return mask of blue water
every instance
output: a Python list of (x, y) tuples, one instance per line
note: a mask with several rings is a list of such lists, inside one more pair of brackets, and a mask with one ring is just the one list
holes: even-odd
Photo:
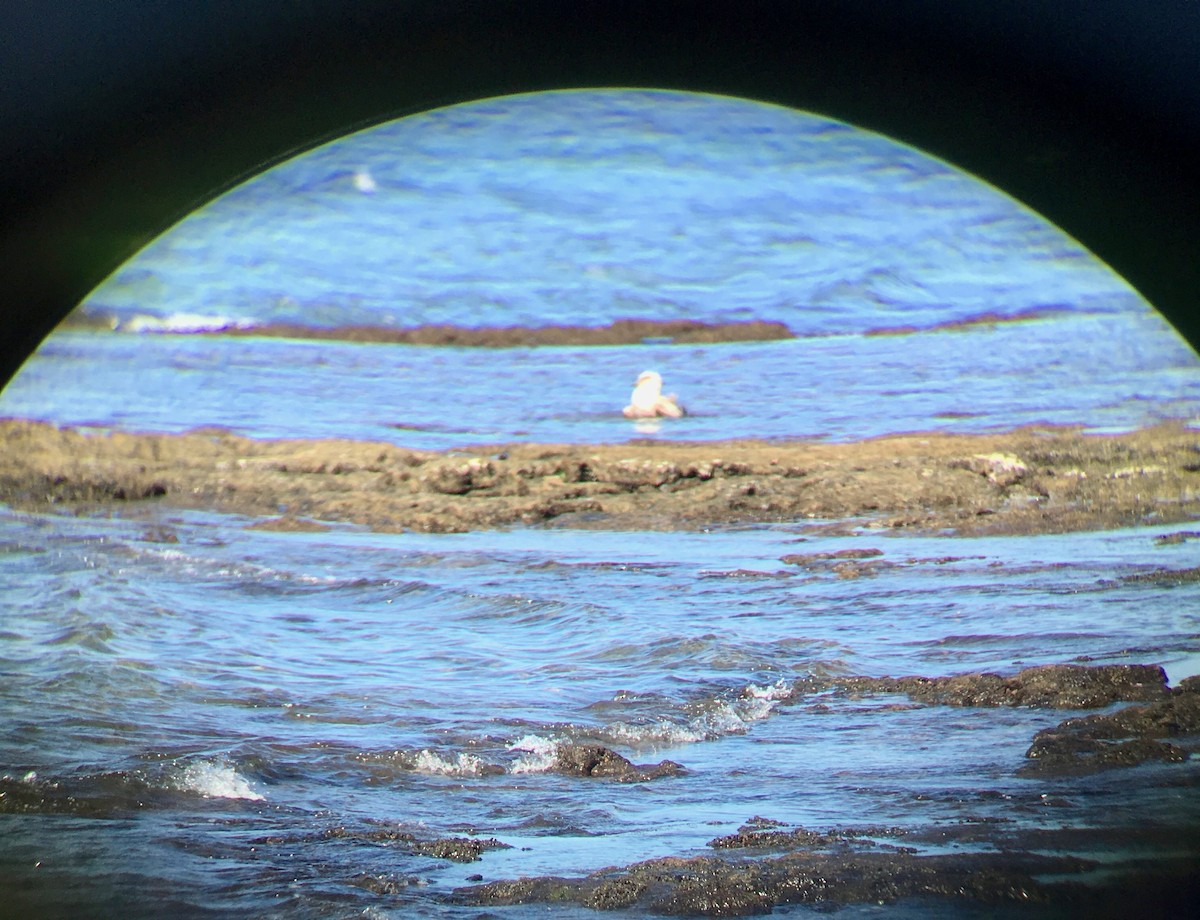
[[(1034, 424), (1081, 425), (1093, 431), (1129, 430), (1165, 419), (1194, 420), (1200, 407), (1200, 371), (1195, 354), (1154, 314), (1064, 316), (962, 331), (900, 336), (842, 335), (767, 343), (586, 348), (478, 349), (75, 332), (53, 336), (0, 399), (0, 414), (81, 425), (174, 432), (216, 423), (254, 437), (349, 437), (431, 449), (522, 440), (577, 443), (622, 441), (647, 435), (674, 440), (801, 437), (851, 440), (901, 431), (988, 431)], [(640, 370), (657, 368), (690, 415), (666, 424), (629, 422), (620, 414)]]
[[(1042, 781), (1015, 776), (1034, 733), (1067, 717), (1067, 712), (894, 707), (895, 700), (787, 702), (791, 681), (813, 674), (932, 675), (1078, 661), (1164, 664), (1173, 682), (1200, 672), (1200, 585), (1122, 581), (1119, 576), (1197, 565), (1197, 543), (1156, 544), (1173, 527), (1021, 538), (827, 536), (802, 523), (670, 535), (533, 529), (451, 535), (375, 534), (344, 526), (319, 534), (248, 531), (253, 519), (145, 505), (81, 517), (0, 510), (0, 870), (25, 916), (478, 916), (443, 899), (471, 876), (572, 875), (655, 856), (697, 854), (756, 814), (817, 829), (875, 824), (921, 831), (982, 821), (1033, 829), (1197, 826), (1196, 762)], [(1136, 293), (1071, 240), (1002, 194), (920, 153), (825, 119), (737, 100), (676, 94), (601, 92), (517, 97), (420, 115), (333, 143), (232, 190), (161, 237), (89, 297), (83, 310), (114, 315), (118, 331), (57, 331), (0, 395), (0, 415), (139, 432), (222, 425), (254, 437), (347, 437), (436, 449), (512, 441), (581, 442), (749, 437), (851, 440), (903, 431), (987, 431), (1056, 423), (1117, 432), (1168, 419), (1194, 420), (1200, 408), (1200, 360)], [(598, 324), (620, 317), (779, 320), (798, 338), (768, 343), (486, 350), (194, 336), (184, 331), (224, 322)], [(637, 785), (567, 777), (547, 770), (555, 744), (587, 739), (641, 762), (678, 761), (686, 775)], [(657, 368), (690, 415), (641, 426), (620, 416), (638, 371)], [(461, 866), (370, 835), (384, 829), (426, 838), (480, 834), (512, 845)], [(851, 581), (782, 565), (781, 556), (851, 547), (882, 549), (879, 573)], [(931, 327), (989, 312), (1009, 314), (1053, 307), (1044, 318), (953, 331)], [(491, 909), (490, 916), (590, 916), (580, 908)], [(902, 324), (927, 331), (870, 337), (864, 331)]]
[(244, 321), (289, 320), (311, 323), (601, 324), (620, 317), (781, 320), (800, 334), (861, 331), (898, 322), (921, 325), (991, 310), (1007, 314), (1032, 307), (1062, 305), (1084, 310), (1137, 310), (1139, 300), (1115, 275), (1059, 230), (982, 182), (888, 139), (813, 115), (733, 99), (677, 93), (591, 92), (520, 96), (455, 107), (402, 120), (336, 141), (243, 184), (162, 236), (92, 294), (86, 305), (134, 316), (216, 315)]

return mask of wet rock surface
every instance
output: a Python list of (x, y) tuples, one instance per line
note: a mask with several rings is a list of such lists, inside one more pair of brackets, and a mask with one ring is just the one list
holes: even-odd
[(1080, 773), (1134, 766), (1147, 762), (1181, 763), (1188, 760), (1193, 750), (1200, 750), (1200, 678), (1192, 677), (1171, 688), (1161, 667), (1149, 665), (1048, 665), (1025, 669), (1008, 678), (991, 672), (944, 677), (867, 677), (807, 678), (794, 682), (789, 703), (826, 696), (856, 698), (880, 694), (903, 694), (917, 704), (980, 707), (1020, 706), (1053, 709), (1100, 709), (1124, 703), (1131, 704), (1111, 712), (1068, 719), (1053, 728), (1038, 732), (1025, 755), (1028, 762), (1018, 769), (1018, 775), (1033, 776)]
[(721, 836), (709, 841), (708, 846), (718, 849), (820, 850), (837, 848), (870, 847), (878, 845), (873, 838), (882, 837), (903, 837), (906, 832), (898, 828), (882, 827), (840, 828), (830, 831), (818, 831), (802, 828), (784, 829), (782, 823), (760, 818), (752, 818), (734, 834)]
[(816, 693), (833, 693), (841, 695), (904, 694), (915, 702), (956, 706), (1024, 706), (1063, 709), (1099, 708), (1116, 702), (1158, 700), (1170, 697), (1166, 675), (1161, 667), (1146, 665), (1047, 665), (1025, 669), (1010, 677), (988, 672), (936, 678), (920, 677), (872, 677), (808, 678), (795, 682), (791, 698)]
[(686, 771), (680, 764), (667, 760), (654, 765), (636, 765), (621, 755), (604, 746), (583, 744), (560, 744), (555, 755), (554, 769), (562, 773), (579, 776), (610, 779), (622, 782), (642, 782), (663, 777), (682, 775)]
[(916, 856), (901, 852), (885, 853), (795, 853), (755, 860), (706, 857), (656, 859), (621, 868), (605, 869), (581, 878), (543, 877), (494, 882), (456, 890), (452, 900), (473, 905), (501, 905), (572, 902), (598, 910), (639, 909), (661, 914), (728, 917), (769, 913), (777, 906), (796, 904), (890, 903), (909, 896), (938, 897), (997, 903), (1044, 903), (1049, 899), (1033, 873), (1077, 871), (1081, 862), (1066, 858), (1007, 855)]
[(1120, 577), (1122, 582), (1147, 583), (1168, 586), (1200, 581), (1200, 566), (1181, 569), (1160, 568), (1151, 572), (1137, 573)]
[(1133, 766), (1148, 761), (1179, 763), (1187, 760), (1191, 752), (1200, 748), (1200, 679), (1188, 678), (1166, 698), (1146, 705), (1129, 706), (1112, 713), (1096, 714), (1066, 720), (1055, 727), (1038, 733), (1026, 754), (1030, 761), (1020, 772), (1025, 775), (1090, 772), (1113, 767)]
[[(356, 827), (336, 826), (321, 832), (319, 836), (377, 845), (394, 845), (408, 853), (428, 856), (438, 859), (466, 863), (480, 860), (485, 851), (497, 849), (511, 849), (510, 845), (503, 843), (495, 838), (465, 837), (424, 838), (398, 828), (378, 827)], [(258, 845), (275, 845), (304, 842), (305, 837), (269, 836), (254, 841)]]
[[(1117, 436), (1084, 435), (1068, 429), (1025, 429), (993, 436), (906, 435), (852, 443), (730, 441), (702, 443), (643, 441), (609, 445), (498, 445), (459, 452), (412, 451), (389, 444), (332, 440), (253, 440), (214, 428), (170, 436), (60, 429), (46, 423), (0, 421), (0, 500), (18, 509), (80, 511), (154, 501), (174, 507), (224, 511), (268, 518), (260, 527), (298, 528), (341, 522), (383, 531), (456, 532), (523, 525), (639, 530), (691, 530), (744, 523), (849, 519), (858, 525), (923, 533), (1024, 534), (1187, 521), (1200, 518), (1200, 434), (1173, 424)], [(887, 563), (876, 558), (824, 559), (841, 578), (872, 574)], [(1166, 572), (1141, 579), (1154, 584), (1192, 579), (1192, 572)], [(789, 563), (803, 569), (823, 561), (797, 554)]]

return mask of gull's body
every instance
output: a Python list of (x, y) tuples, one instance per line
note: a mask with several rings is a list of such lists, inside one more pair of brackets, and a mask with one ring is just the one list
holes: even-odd
[(684, 412), (677, 402), (674, 396), (662, 394), (662, 377), (655, 371), (644, 371), (638, 377), (631, 398), (630, 404), (623, 409), (623, 414), (629, 418), (682, 417)]

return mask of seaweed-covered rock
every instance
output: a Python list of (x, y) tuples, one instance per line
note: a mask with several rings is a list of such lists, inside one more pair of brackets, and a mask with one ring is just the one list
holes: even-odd
[(1065, 720), (1056, 727), (1039, 732), (1025, 755), (1030, 761), (1020, 772), (1027, 774), (1073, 772), (1088, 772), (1114, 767), (1132, 766), (1148, 761), (1182, 762), (1188, 759), (1188, 750), (1181, 745), (1161, 740), (1200, 736), (1200, 682), (1189, 679), (1166, 698), (1146, 705), (1129, 706), (1115, 712)]

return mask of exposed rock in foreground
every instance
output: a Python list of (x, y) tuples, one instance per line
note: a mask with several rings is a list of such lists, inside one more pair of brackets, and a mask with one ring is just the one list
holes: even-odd
[(453, 900), (474, 905), (501, 905), (572, 902), (597, 910), (642, 909), (662, 914), (728, 917), (767, 913), (777, 906), (791, 904), (885, 903), (912, 896), (935, 896), (992, 903), (1036, 903), (1048, 900), (1042, 886), (1034, 880), (1033, 874), (1076, 872), (1083, 864), (1076, 859), (1013, 855), (917, 856), (900, 851), (885, 853), (789, 853), (780, 857), (755, 860), (713, 857), (663, 858), (596, 872), (582, 878), (540, 877), (495, 882), (456, 890)]
[(1017, 772), (1023, 776), (1089, 772), (1156, 761), (1180, 763), (1189, 759), (1190, 751), (1200, 747), (1200, 677), (1186, 678), (1177, 688), (1169, 688), (1163, 668), (1149, 665), (1048, 665), (1025, 669), (1008, 678), (992, 673), (976, 673), (940, 678), (910, 677), (868, 677), (808, 678), (794, 682), (790, 702), (821, 693), (855, 697), (874, 694), (903, 694), (921, 704), (981, 707), (1018, 706), (1060, 709), (1099, 709), (1119, 703), (1147, 703), (1127, 706), (1117, 711), (1069, 719), (1052, 729), (1039, 731), (1025, 755), (1029, 762)]
[[(210, 428), (179, 435), (89, 433), (40, 423), (0, 421), (0, 500), (20, 509), (44, 510), (155, 501), (175, 507), (225, 511), (267, 518), (271, 529), (313, 529), (313, 522), (347, 522), (382, 531), (452, 532), (532, 524), (638, 530), (680, 530), (758, 522), (858, 519), (877, 527), (968, 534), (1044, 533), (1200, 519), (1200, 434), (1178, 425), (1163, 425), (1123, 435), (1095, 436), (1064, 429), (1024, 429), (997, 435), (904, 435), (850, 443), (732, 441), (703, 443), (644, 441), (610, 445), (501, 445), (464, 452), (413, 451), (387, 444), (336, 440), (253, 440)], [(837, 573), (848, 577), (873, 572), (877, 560), (842, 559)], [(788, 561), (802, 567), (813, 561), (799, 555)]]
[[(1182, 762), (1188, 759), (1200, 732), (1200, 677), (1184, 679), (1166, 698), (1145, 705), (1125, 707), (1116, 712), (1069, 719), (1054, 728), (1039, 731), (1026, 755), (1031, 761), (1020, 772), (1026, 775), (1090, 772), (1116, 766), (1130, 766), (1149, 761)], [(1187, 748), (1163, 739), (1179, 740), (1186, 737), (1192, 742)]]
[(1168, 830), (1146, 836), (1140, 842), (1178, 854), (1154, 859), (1099, 863), (1077, 857), (1046, 854), (1094, 842), (1097, 832), (1104, 838), (1119, 829), (1081, 831), (1071, 828), (998, 835), (987, 852), (923, 855), (901, 848), (866, 850), (854, 848), (853, 831), (797, 832), (795, 850), (776, 857), (715, 856), (669, 857), (599, 870), (583, 877), (538, 876), (490, 882), (457, 889), (449, 898), (454, 903), (483, 906), (573, 903), (596, 911), (625, 910), (664, 915), (731, 917), (766, 914), (781, 906), (803, 904), (825, 913), (850, 904), (884, 905), (906, 900), (923, 915), (966, 909), (973, 917), (980, 909), (999, 916), (1033, 916), (1048, 917), (1081, 916), (1102, 918), (1194, 916), (1200, 900), (1200, 876), (1192, 841), (1180, 841)]

